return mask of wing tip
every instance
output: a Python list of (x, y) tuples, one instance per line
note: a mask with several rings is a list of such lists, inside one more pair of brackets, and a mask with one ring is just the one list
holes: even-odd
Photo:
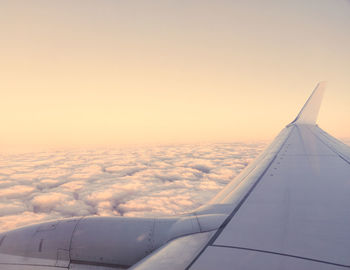
[(322, 101), (324, 93), (327, 83), (326, 81), (320, 81), (317, 85), (297, 116), (294, 121), (289, 124), (288, 126), (294, 124), (301, 124), (316, 125), (317, 120), (319, 111)]
[(318, 82), (318, 83), (315, 89), (316, 90), (318, 88), (322, 89), (323, 92), (327, 86), (328, 82), (326, 81), (322, 81)]

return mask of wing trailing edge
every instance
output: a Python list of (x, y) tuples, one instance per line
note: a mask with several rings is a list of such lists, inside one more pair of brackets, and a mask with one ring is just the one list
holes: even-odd
[(306, 102), (297, 116), (294, 121), (289, 124), (301, 124), (316, 125), (317, 120), (319, 111), (323, 97), (326, 85), (326, 82), (319, 82), (309, 98)]

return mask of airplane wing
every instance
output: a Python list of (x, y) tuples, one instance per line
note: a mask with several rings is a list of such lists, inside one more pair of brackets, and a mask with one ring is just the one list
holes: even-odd
[[(265, 151), (207, 205), (197, 210), (196, 214), (218, 212), (226, 213), (227, 217), (220, 227), (211, 233), (192, 235), (175, 240), (135, 265), (132, 269), (189, 269), (193, 270), (226, 269), (244, 270), (263, 269), (271, 270), (278, 269), (350, 269), (350, 148), (326, 133), (316, 125), (317, 117), (325, 86), (320, 82), (294, 121), (285, 128)], [(191, 249), (195, 242), (197, 247)]]
[(316, 125), (317, 117), (325, 86), (320, 82), (294, 121), (285, 127), (265, 151), (207, 204), (188, 214), (166, 218), (94, 217), (86, 217), (55, 221), (16, 229), (8, 232), (0, 233), (0, 270), (47, 270), (51, 269), (90, 270), (130, 269), (135, 270), (207, 270), (211, 269), (260, 270), (307, 270), (337, 270), (350, 268), (350, 148), (325, 132)]

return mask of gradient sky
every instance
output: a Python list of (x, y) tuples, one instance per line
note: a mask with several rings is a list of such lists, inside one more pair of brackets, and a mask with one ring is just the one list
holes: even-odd
[(328, 80), (328, 86), (319, 120), (320, 126), (337, 137), (350, 138), (350, 2), (345, 0), (253, 0), (143, 1), (81, 0), (33, 1), (1, 0), (0, 5), (0, 98), (1, 148), (33, 148), (45, 146), (117, 145), (140, 143), (175, 143), (179, 142), (271, 140), (285, 124), (292, 121), (318, 81)]

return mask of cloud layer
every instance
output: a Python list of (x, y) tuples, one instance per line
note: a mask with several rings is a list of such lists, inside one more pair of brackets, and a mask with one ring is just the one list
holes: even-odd
[(91, 215), (110, 216), (122, 215), (127, 216), (160, 216), (183, 213), (196, 208), (209, 200), (230, 181), (253, 159), (259, 154), (264, 147), (264, 143), (253, 144), (232, 143), (228, 144), (209, 144), (154, 146), (117, 149), (99, 149), (68, 151), (58, 151), (0, 156), (0, 231), (8, 230), (28, 224), (67, 217)]

